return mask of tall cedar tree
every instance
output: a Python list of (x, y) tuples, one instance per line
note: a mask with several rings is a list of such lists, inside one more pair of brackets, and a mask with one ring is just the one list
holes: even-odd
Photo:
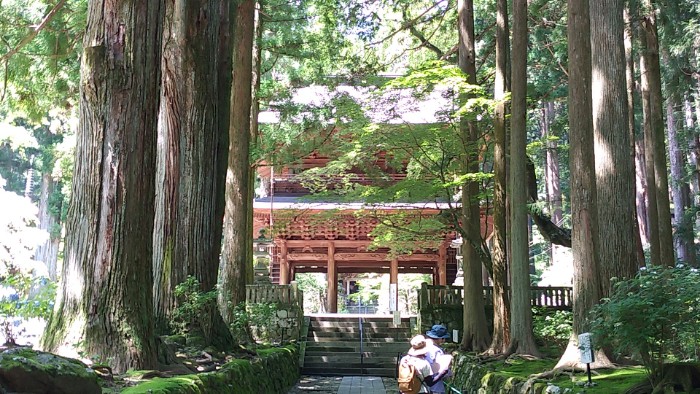
[[(490, 341), (484, 307), (482, 279), (482, 265), (477, 245), (481, 244), (480, 225), (480, 210), (478, 194), (478, 182), (472, 181), (465, 184), (462, 191), (462, 205), (463, 225), (466, 238), (463, 243), (464, 299), (463, 328), (461, 347), (465, 350), (481, 351), (487, 349)], [(472, 0), (458, 0), (458, 26), (459, 38), (458, 59), (459, 67), (466, 75), (470, 84), (476, 84), (476, 76), (474, 34), (474, 13)], [(476, 149), (478, 142), (478, 130), (475, 122), (468, 122), (463, 119), (460, 123), (460, 134), (466, 150), (464, 168), (467, 173), (479, 173), (479, 165)]]
[(224, 244), (221, 264), (220, 287), (221, 291), (219, 302), (225, 322), (230, 323), (233, 317), (232, 307), (245, 301), (245, 288), (247, 281), (247, 270), (252, 270), (252, 257), (248, 253), (252, 251), (248, 246), (250, 235), (248, 231), (248, 222), (249, 212), (252, 208), (252, 202), (249, 198), (249, 174), (250, 170), (249, 155), (251, 98), (252, 90), (252, 61), (254, 30), (255, 0), (245, 0), (238, 3), (235, 27), (233, 82), (231, 94), (231, 115), (229, 132), (230, 140), (229, 146), (228, 167), (226, 178), (226, 198), (224, 222)]
[(497, 0), (496, 53), (496, 71), (494, 87), (494, 97), (496, 104), (494, 123), (494, 196), (492, 264), (493, 270), (493, 308), (494, 318), (492, 342), (488, 352), (494, 354), (501, 354), (506, 352), (510, 339), (510, 299), (508, 289), (508, 261), (506, 247), (507, 222), (506, 195), (507, 182), (506, 171), (506, 117), (505, 84), (507, 69), (509, 47), (508, 38), (508, 25), (507, 0)]
[(586, 320), (591, 308), (599, 302), (601, 295), (596, 234), (598, 225), (594, 165), (594, 154), (591, 85), (591, 54), (589, 0), (568, 0), (568, 25), (569, 93), (568, 97), (569, 135), (570, 144), (569, 159), (571, 178), (571, 204), (573, 275), (573, 320), (572, 335), (564, 354), (556, 366), (563, 367), (575, 365), (579, 362), (578, 335), (586, 331)]
[(77, 350), (108, 361), (115, 372), (123, 372), (129, 369), (152, 369), (156, 367), (156, 348), (153, 326), (152, 277), (152, 237), (154, 212), (156, 144), (160, 78), (160, 64), (163, 1), (147, 1), (114, 0), (89, 2), (81, 70), (80, 112), (71, 205), (69, 209), (64, 263), (61, 288), (43, 340), (45, 350), (78, 356)]
[(644, 261), (644, 254), (642, 240), (642, 233), (646, 237), (647, 232), (646, 225), (646, 210), (644, 200), (642, 179), (645, 179), (645, 173), (644, 168), (639, 165), (637, 144), (636, 125), (634, 108), (635, 84), (634, 74), (633, 39), (633, 30), (629, 8), (629, 4), (625, 7), (623, 16), (625, 21), (624, 40), (626, 71), (626, 81), (628, 104), (628, 125), (630, 136), (630, 154), (634, 163), (635, 169), (635, 219), (637, 231), (634, 232), (636, 251), (639, 261)]
[[(157, 332), (165, 333), (173, 311), (177, 304), (173, 288), (191, 275), (200, 282), (200, 290), (206, 292), (216, 289), (222, 233), (225, 169), (228, 146), (228, 133), (230, 78), (220, 80), (218, 76), (231, 76), (230, 21), (230, 8), (226, 2), (220, 4), (212, 0), (194, 0), (185, 2), (170, 0), (165, 2), (165, 13), (162, 67), (162, 86), (159, 131), (156, 207), (154, 234), (154, 308)], [(201, 332), (207, 343), (226, 348), (232, 341), (231, 334), (222, 319), (215, 302), (201, 311), (196, 327), (190, 328)]]
[(510, 194), (511, 230), (510, 234), (511, 248), (511, 286), (512, 290), (511, 321), (511, 346), (514, 351), (522, 354), (539, 355), (532, 329), (532, 314), (530, 302), (530, 289), (527, 208), (526, 140), (527, 48), (528, 37), (527, 26), (527, 0), (513, 0), (513, 27), (511, 84), (512, 88), (511, 127)]
[(590, 5), (592, 85), (594, 141), (598, 216), (600, 221), (598, 229), (598, 246), (600, 254), (602, 297), (608, 296), (612, 289), (611, 278), (631, 278), (639, 267), (634, 242), (630, 242), (630, 236), (637, 230), (634, 218), (635, 201), (634, 190), (634, 169), (630, 148), (630, 136), (627, 127), (627, 114), (628, 110), (625, 75), (623, 0), (600, 0)]
[[(654, 197), (655, 206), (651, 204), (653, 199), (649, 198), (648, 211), (651, 217), (653, 211), (656, 211), (657, 222), (656, 233), (657, 239), (650, 239), (652, 253), (656, 249), (657, 255), (652, 254), (652, 264), (671, 266), (675, 265), (669, 196), (668, 170), (663, 115), (663, 105), (658, 35), (654, 5), (651, 0), (643, 0), (643, 7), (647, 14), (643, 16), (641, 25), (640, 38), (641, 47), (640, 66), (644, 116), (644, 128), (646, 155), (651, 156), (646, 159), (647, 163), (648, 195)], [(650, 223), (650, 230), (654, 231), (654, 226)], [(655, 248), (653, 242), (658, 242)]]

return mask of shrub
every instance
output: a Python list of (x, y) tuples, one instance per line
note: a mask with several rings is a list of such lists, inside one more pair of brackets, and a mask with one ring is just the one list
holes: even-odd
[(273, 303), (255, 303), (251, 304), (241, 303), (234, 307), (233, 312), (233, 318), (229, 326), (232, 333), (235, 338), (250, 338), (249, 331), (255, 327), (256, 336), (261, 339), (265, 340), (269, 342), (270, 338), (269, 333), (269, 327), (277, 311), (277, 304)]
[(199, 281), (194, 276), (189, 276), (186, 280), (175, 287), (175, 295), (178, 301), (178, 305), (173, 312), (171, 323), (171, 328), (175, 333), (185, 335), (201, 326), (200, 318), (203, 314), (206, 308), (211, 308), (216, 307), (217, 291), (213, 290), (206, 292), (201, 290)]
[(559, 310), (553, 311), (546, 308), (538, 308), (536, 307), (532, 309), (533, 313), (533, 331), (536, 338), (541, 344), (554, 345), (559, 349), (563, 351), (568, 343), (572, 332), (572, 322), (573, 316), (570, 311), (563, 311)]
[(632, 279), (617, 282), (610, 297), (592, 310), (592, 331), (595, 336), (596, 343), (609, 348), (619, 356), (635, 355), (640, 357), (652, 380), (657, 381), (662, 377), (665, 364), (678, 361), (694, 361), (698, 359), (698, 324), (700, 320), (700, 271), (680, 265), (672, 268), (654, 267), (643, 269)]

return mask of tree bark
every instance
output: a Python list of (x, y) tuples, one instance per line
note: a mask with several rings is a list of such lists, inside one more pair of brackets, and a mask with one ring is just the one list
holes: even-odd
[(228, 168), (226, 180), (226, 200), (224, 222), (224, 244), (221, 264), (219, 305), (226, 322), (230, 324), (233, 318), (232, 308), (245, 301), (245, 287), (247, 283), (247, 270), (252, 269), (252, 256), (248, 256), (248, 243), (253, 235), (248, 233), (248, 217), (253, 204), (249, 199), (249, 181), (250, 163), (249, 158), (252, 75), (252, 54), (253, 48), (255, 0), (245, 0), (238, 3), (234, 35), (236, 39), (234, 50), (233, 84), (231, 92), (231, 116), (229, 132), (229, 145)]
[(671, 211), (669, 199), (668, 166), (663, 117), (663, 102), (661, 80), (659, 45), (654, 0), (643, 0), (643, 5), (648, 13), (642, 20), (642, 27), (644, 31), (642, 39), (642, 59), (646, 60), (647, 66), (647, 73), (641, 72), (643, 80), (646, 75), (650, 94), (651, 121), (654, 155), (654, 170), (656, 181), (653, 185), (656, 190), (656, 198), (659, 226), (659, 243), (660, 263), (667, 266), (675, 266), (675, 259), (673, 241), (673, 233), (671, 223)]
[[(655, 167), (654, 132), (654, 127), (652, 119), (652, 106), (649, 82), (648, 58), (643, 54), (640, 58), (641, 87), (642, 97), (643, 123), (644, 139), (644, 159), (646, 178), (646, 198), (647, 196), (646, 207), (649, 236), (650, 260), (652, 265), (661, 265), (659, 213), (657, 199), (656, 176)], [(641, 30), (640, 39), (644, 48), (645, 35)]]
[[(625, 23), (624, 36), (624, 40), (626, 71), (626, 80), (628, 104), (628, 125), (630, 136), (630, 145), (632, 159), (636, 167), (637, 161), (637, 153), (636, 144), (637, 138), (636, 131), (634, 105), (634, 93), (635, 89), (634, 68), (633, 45), (633, 28), (628, 4), (624, 9), (623, 14)], [(634, 234), (638, 259), (639, 263), (644, 261), (644, 253), (642, 239), (642, 223), (639, 218), (646, 219), (646, 210), (639, 209), (644, 206), (644, 202), (643, 195), (639, 192), (642, 190), (639, 185), (640, 171), (642, 168), (637, 167), (635, 182), (635, 204), (636, 208), (635, 213), (636, 230)]]
[[(231, 51), (217, 51), (221, 27), (228, 25), (229, 10), (210, 0), (184, 1), (168, 0), (166, 4), (162, 69), (163, 75), (159, 130), (156, 213), (154, 232), (154, 304), (157, 330), (161, 333), (168, 332), (172, 312), (179, 304), (173, 293), (176, 286), (192, 275), (200, 282), (200, 291), (208, 292), (216, 289), (221, 243), (223, 208), (218, 196), (224, 194), (224, 178), (220, 162), (226, 162), (225, 152), (220, 148), (227, 143), (227, 128), (222, 127), (219, 117), (228, 118), (228, 103), (219, 102), (220, 90), (230, 91), (230, 85), (219, 85), (217, 77), (222, 63), (230, 64)], [(189, 329), (202, 334), (206, 342), (221, 348), (231, 347), (231, 336), (215, 303), (201, 311), (198, 325)]]
[(71, 205), (68, 216), (65, 258), (62, 273), (62, 285), (43, 339), (43, 347), (49, 351), (78, 357), (78, 351), (109, 363), (115, 372), (120, 373), (130, 369), (153, 369), (156, 365), (156, 347), (153, 329), (152, 272), (152, 240), (155, 188), (155, 167), (163, 3), (158, 1), (142, 2), (118, 0), (89, 2), (81, 68), (80, 112)]
[(591, 308), (598, 303), (602, 295), (596, 233), (598, 229), (598, 220), (594, 165), (594, 146), (591, 85), (591, 54), (589, 4), (588, 0), (568, 0), (568, 28), (569, 88), (568, 105), (570, 149), (569, 154), (571, 177), (571, 198), (573, 277), (573, 319), (572, 336), (565, 352), (560, 359), (555, 368), (579, 364), (578, 335), (587, 331), (586, 321)]
[(598, 232), (603, 296), (608, 296), (612, 288), (611, 278), (623, 279), (633, 277), (639, 265), (634, 244), (629, 239), (635, 230), (634, 213), (634, 170), (631, 158), (628, 126), (625, 72), (624, 43), (623, 0), (601, 0), (590, 4), (592, 68), (593, 120), (594, 133), (596, 180), (598, 216), (601, 222), (605, 221), (606, 225), (599, 226)]
[[(482, 264), (477, 246), (481, 244), (480, 223), (480, 207), (478, 195), (478, 182), (471, 181), (464, 184), (462, 192), (462, 221), (465, 237), (463, 244), (464, 298), (463, 331), (461, 346), (463, 350), (481, 351), (487, 349), (490, 340), (484, 307), (482, 278)], [(472, 0), (458, 0), (458, 26), (459, 42), (458, 61), (460, 69), (466, 74), (469, 83), (476, 84), (476, 76), (474, 36), (474, 13)], [(477, 173), (479, 170), (478, 153), (475, 148), (478, 142), (478, 130), (476, 124), (462, 119), (460, 123), (460, 131), (465, 150), (464, 171), (470, 173)], [(460, 97), (465, 101), (468, 97)]]
[(511, 342), (514, 352), (539, 356), (532, 329), (532, 314), (530, 302), (530, 279), (528, 242), (527, 199), (527, 166), (526, 143), (527, 79), (527, 44), (528, 40), (527, 23), (527, 0), (513, 0), (513, 34), (511, 58), (512, 64), (511, 77), (512, 83), (510, 169), (510, 198), (511, 284), (512, 293), (511, 316)]
[(508, 54), (508, 23), (507, 0), (497, 0), (496, 60), (496, 72), (494, 88), (494, 98), (497, 102), (494, 118), (494, 203), (493, 226), (492, 267), (493, 275), (493, 331), (492, 340), (488, 353), (493, 354), (502, 354), (507, 351), (510, 340), (510, 299), (508, 291), (508, 262), (506, 246), (507, 223), (506, 196), (507, 181), (506, 172), (507, 167), (506, 156), (506, 118), (505, 79), (507, 70)]
[(671, 189), (673, 199), (674, 219), (674, 225), (676, 229), (675, 243), (676, 251), (679, 260), (684, 263), (693, 267), (697, 265), (694, 241), (694, 222), (685, 212), (691, 208), (690, 191), (689, 184), (685, 181), (684, 170), (684, 166), (687, 161), (685, 153), (681, 148), (680, 136), (676, 127), (676, 114), (673, 106), (679, 102), (673, 94), (668, 100), (666, 106), (666, 113), (669, 147), (669, 152), (672, 182), (673, 187)]

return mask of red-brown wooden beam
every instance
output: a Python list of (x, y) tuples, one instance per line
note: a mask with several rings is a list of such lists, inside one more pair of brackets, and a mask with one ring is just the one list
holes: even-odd
[(393, 307), (391, 310), (393, 311), (398, 310), (398, 281), (399, 267), (397, 258), (393, 258), (391, 261), (390, 270), (390, 290), (393, 286), (393, 295), (390, 291), (390, 296), (393, 296), (393, 298), (390, 302)]
[(289, 284), (290, 272), (290, 264), (288, 259), (287, 250), (287, 246), (286, 241), (282, 240), (280, 246), (280, 257), (279, 261), (280, 265), (280, 271), (279, 284), (284, 285)]
[(447, 246), (444, 242), (439, 249), (437, 267), (437, 276), (439, 285), (447, 285)]
[(327, 304), (326, 311), (329, 313), (337, 313), (337, 295), (338, 291), (337, 286), (337, 273), (338, 273), (335, 260), (335, 246), (331, 241), (328, 246), (327, 275)]

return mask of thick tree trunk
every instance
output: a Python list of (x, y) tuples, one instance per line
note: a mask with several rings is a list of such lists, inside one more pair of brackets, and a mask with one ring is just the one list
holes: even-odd
[(511, 58), (512, 64), (511, 78), (512, 82), (510, 180), (510, 202), (511, 280), (512, 298), (511, 311), (511, 348), (519, 354), (539, 355), (532, 329), (532, 314), (530, 302), (530, 279), (528, 243), (527, 198), (526, 112), (527, 108), (527, 44), (528, 40), (527, 23), (527, 0), (513, 0), (513, 34)]
[(673, 187), (671, 189), (673, 199), (674, 219), (674, 225), (676, 229), (675, 244), (677, 256), (680, 261), (691, 266), (696, 266), (697, 264), (695, 253), (694, 236), (694, 221), (685, 212), (691, 208), (690, 189), (688, 184), (685, 180), (685, 171), (684, 167), (686, 162), (685, 152), (681, 148), (681, 144), (680, 137), (676, 129), (676, 115), (674, 109), (674, 105), (679, 101), (672, 95), (666, 103), (667, 111), (667, 125), (669, 146), (672, 183)]
[(252, 234), (248, 234), (248, 217), (253, 204), (249, 199), (249, 179), (250, 165), (249, 158), (252, 69), (252, 59), (254, 28), (254, 18), (255, 0), (244, 0), (238, 4), (235, 28), (235, 35), (233, 83), (231, 94), (231, 118), (229, 132), (230, 139), (229, 144), (228, 170), (226, 180), (226, 200), (224, 222), (224, 244), (221, 265), (219, 304), (226, 322), (230, 324), (233, 318), (232, 308), (245, 301), (247, 278), (247, 271), (252, 268), (252, 256), (248, 255)]
[[(200, 290), (206, 292), (216, 289), (221, 243), (223, 207), (219, 202), (219, 195), (224, 195), (224, 180), (220, 162), (226, 162), (225, 151), (227, 128), (221, 128), (220, 116), (228, 119), (229, 105), (218, 101), (221, 90), (230, 91), (230, 85), (219, 86), (217, 77), (221, 63), (230, 64), (231, 51), (217, 51), (221, 25), (228, 25), (229, 11), (210, 0), (182, 1), (166, 1), (166, 14), (163, 45), (163, 88), (160, 111), (156, 216), (154, 232), (154, 297), (157, 328), (161, 332), (167, 332), (172, 311), (178, 304), (173, 293), (176, 285), (184, 281), (187, 276), (194, 276), (200, 282)], [(215, 304), (201, 311), (198, 325), (190, 329), (201, 332), (207, 343), (225, 348), (231, 345), (232, 338)]]
[(59, 248), (61, 237), (61, 228), (60, 217), (54, 213), (58, 212), (60, 216), (61, 206), (52, 206), (52, 201), (51, 197), (59, 187), (61, 185), (56, 183), (50, 173), (42, 174), (40, 199), (39, 204), (39, 228), (48, 232), (48, 237), (42, 244), (37, 247), (35, 254), (35, 259), (44, 263), (46, 266), (49, 278), (54, 281), (57, 280), (57, 265)]
[(626, 71), (626, 80), (628, 104), (628, 125), (630, 136), (630, 154), (636, 168), (635, 186), (635, 223), (636, 223), (634, 235), (638, 261), (641, 263), (645, 261), (642, 239), (642, 222), (640, 218), (646, 220), (646, 210), (640, 211), (640, 209), (645, 203), (643, 197), (639, 191), (644, 190), (639, 187), (640, 170), (643, 168), (636, 167), (637, 161), (637, 155), (636, 144), (637, 138), (635, 121), (634, 100), (635, 85), (633, 47), (633, 28), (629, 9), (629, 5), (626, 5), (623, 16), (625, 21), (624, 40)]
[(493, 286), (494, 291), (493, 298), (493, 333), (489, 353), (494, 354), (501, 354), (507, 352), (510, 339), (510, 299), (508, 291), (508, 263), (506, 245), (507, 224), (506, 193), (507, 184), (506, 169), (506, 120), (505, 79), (507, 70), (508, 54), (508, 23), (507, 0), (497, 0), (496, 63), (496, 73), (494, 91), (494, 98), (497, 102), (494, 121), (494, 193), (493, 236), (492, 256)]
[[(652, 265), (661, 265), (660, 239), (659, 236), (660, 228), (659, 224), (657, 196), (656, 179), (656, 174), (654, 166), (655, 161), (654, 140), (654, 131), (651, 113), (651, 97), (649, 85), (649, 71), (646, 56), (640, 56), (640, 63), (643, 119), (644, 141), (644, 159), (646, 178), (646, 207), (649, 236), (650, 260)], [(644, 42), (644, 33), (640, 34), (640, 41)]]
[(594, 131), (596, 180), (599, 220), (607, 224), (599, 226), (598, 233), (603, 297), (609, 295), (612, 278), (629, 278), (634, 275), (639, 265), (634, 242), (630, 242), (630, 235), (635, 232), (634, 209), (634, 169), (630, 151), (630, 137), (627, 128), (627, 101), (625, 75), (623, 6), (624, 0), (600, 0), (590, 4), (592, 68), (593, 120)]
[(570, 135), (571, 203), (573, 268), (574, 268), (573, 283), (574, 288), (572, 336), (568, 346), (555, 368), (575, 365), (579, 363), (578, 335), (588, 330), (586, 324), (591, 308), (598, 303), (602, 296), (596, 234), (598, 227), (598, 221), (594, 166), (594, 154), (591, 84), (591, 54), (589, 4), (588, 0), (568, 0), (568, 31), (569, 85), (568, 110)]
[(81, 70), (80, 118), (71, 203), (68, 216), (65, 259), (62, 272), (62, 285), (43, 340), (44, 349), (78, 357), (78, 350), (110, 363), (114, 371), (120, 373), (130, 369), (153, 369), (156, 365), (156, 347), (153, 329), (152, 274), (152, 237), (154, 212), (156, 144), (160, 78), (160, 61), (163, 2), (139, 2), (118, 0), (89, 2)]
[(642, 20), (643, 33), (641, 37), (642, 49), (642, 59), (646, 64), (646, 72), (641, 72), (643, 82), (646, 77), (650, 96), (650, 104), (651, 136), (653, 140), (653, 160), (656, 183), (648, 185), (655, 187), (659, 230), (659, 263), (664, 265), (671, 266), (675, 265), (675, 259), (673, 243), (673, 235), (671, 223), (671, 211), (669, 199), (668, 169), (663, 117), (663, 105), (660, 64), (659, 45), (654, 2), (650, 0), (644, 0), (643, 4), (648, 13)]
[[(463, 332), (461, 344), (462, 349), (467, 350), (481, 351), (486, 349), (490, 341), (484, 307), (482, 278), (482, 261), (479, 256), (480, 251), (477, 246), (481, 244), (480, 223), (480, 207), (478, 195), (478, 182), (468, 182), (462, 189), (462, 221), (465, 237), (463, 245), (464, 267), (464, 295)], [(468, 82), (476, 85), (476, 75), (474, 37), (474, 13), (472, 0), (458, 0), (458, 23), (459, 45), (458, 61), (460, 69), (467, 75)], [(479, 136), (476, 123), (463, 120), (460, 123), (460, 131), (465, 148), (465, 157), (464, 170), (469, 173), (477, 173), (479, 169), (478, 154), (474, 148), (477, 144)]]
[[(690, 132), (687, 138), (689, 147), (688, 158), (688, 165), (690, 169), (690, 182), (692, 193), (697, 197), (700, 192), (700, 140), (698, 134), (695, 132)], [(686, 129), (693, 131), (696, 123), (693, 109), (693, 105), (689, 97), (687, 95), (684, 99), (684, 116)], [(694, 204), (697, 204), (697, 198), (694, 199)]]

